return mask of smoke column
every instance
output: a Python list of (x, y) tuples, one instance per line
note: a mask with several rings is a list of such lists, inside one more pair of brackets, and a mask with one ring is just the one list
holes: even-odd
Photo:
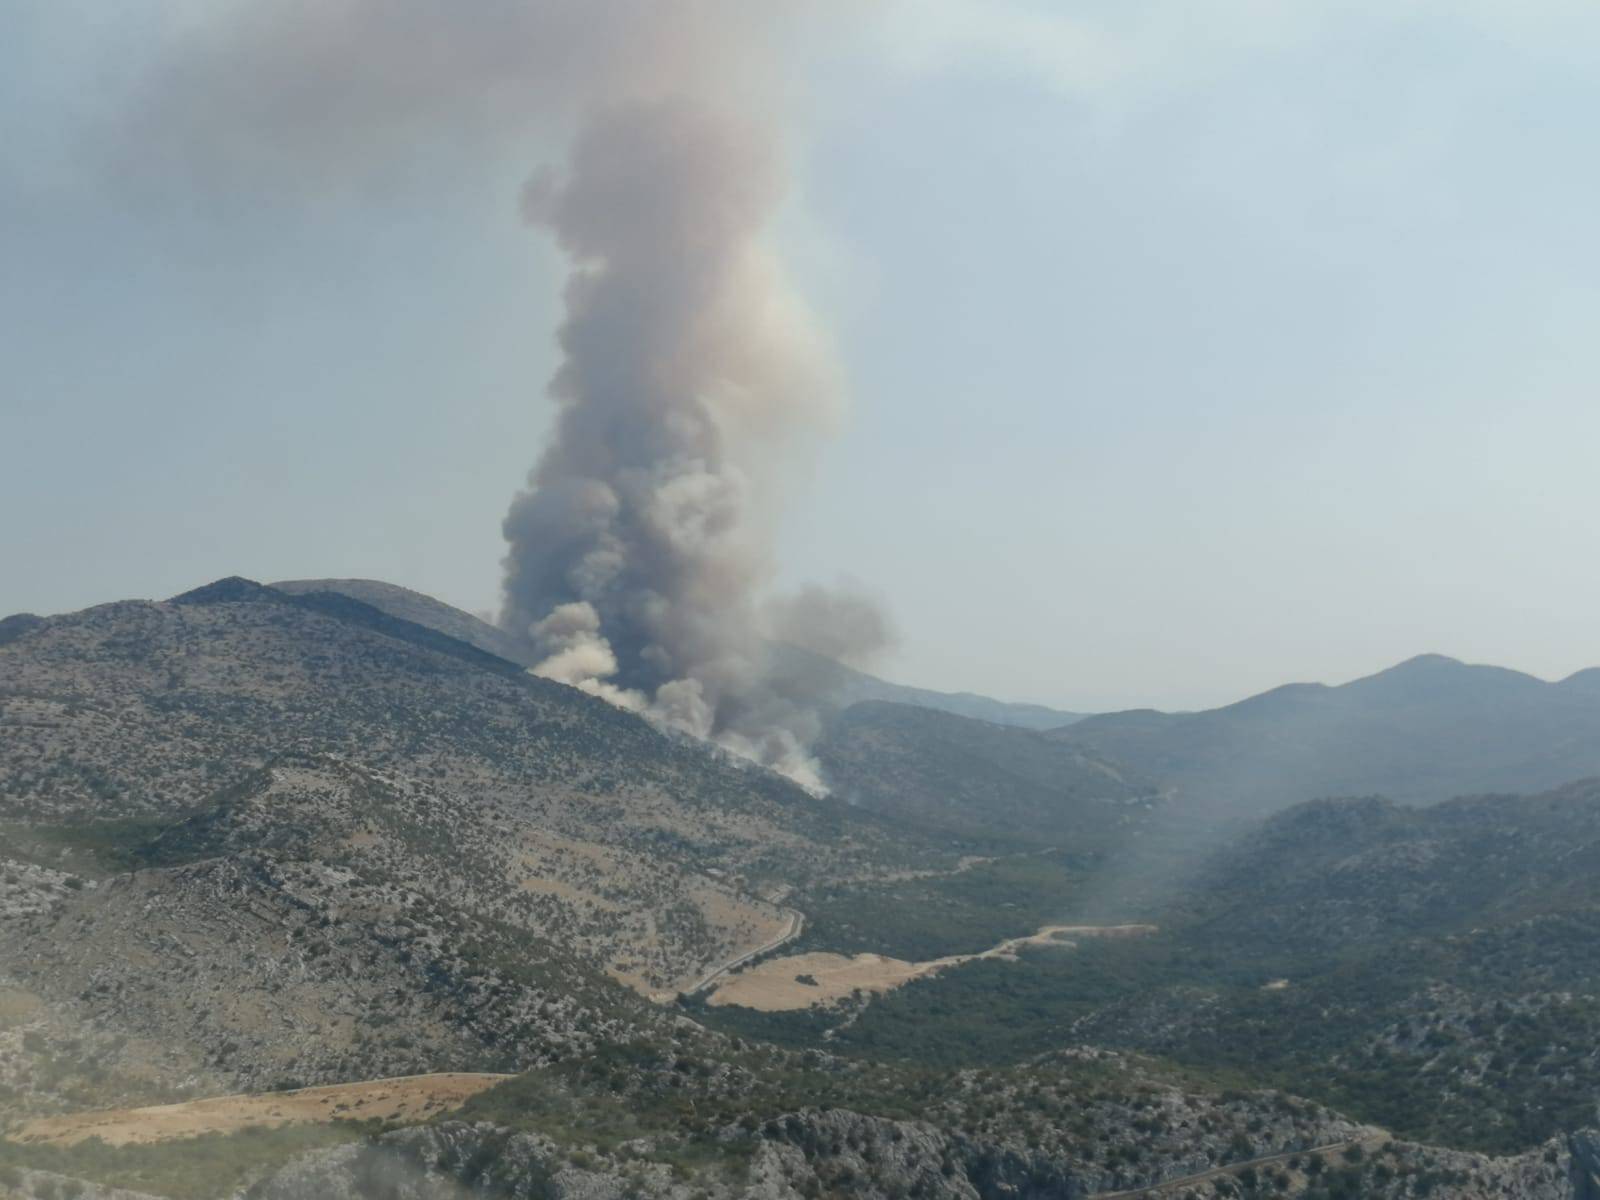
[(549, 443), (506, 517), (502, 626), (530, 643), (539, 674), (580, 688), (820, 787), (804, 747), (817, 735), (816, 698), (768, 664), (768, 638), (787, 635), (859, 660), (886, 631), (861, 602), (811, 589), (787, 602), (769, 603), (771, 529), (790, 481), (838, 417), (840, 388), (826, 342), (763, 236), (785, 197), (783, 125), (775, 85), (798, 29), (835, 6), (815, 0), (278, 0), (234, 6), (185, 34), (160, 81), (149, 130), (187, 162), (199, 156), (253, 193), (266, 184), (323, 190), (337, 176), (371, 167), (377, 178), (423, 143), (503, 148), (528, 136), (566, 139), (565, 166), (535, 170), (520, 196), (523, 219), (554, 238), (570, 262), (560, 343), (565, 358), (549, 389), (559, 411)]
[(814, 731), (804, 714), (779, 700), (782, 682), (764, 678), (764, 642), (756, 599), (768, 572), (766, 524), (783, 483), (787, 457), (831, 425), (837, 403), (831, 365), (809, 318), (759, 237), (783, 194), (772, 132), (690, 97), (612, 106), (590, 115), (575, 144), (565, 178), (537, 175), (524, 194), (524, 215), (553, 232), (573, 262), (561, 341), (566, 359), (551, 388), (561, 408), (554, 437), (503, 525), (509, 546), (502, 625), (533, 640), (545, 658), (534, 670), (647, 713), (654, 719), (777, 767), (814, 785), (801, 749)]

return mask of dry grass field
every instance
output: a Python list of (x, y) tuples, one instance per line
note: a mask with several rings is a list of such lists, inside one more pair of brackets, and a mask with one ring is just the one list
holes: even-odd
[(333, 1121), (339, 1119), (414, 1122), (458, 1107), (470, 1097), (503, 1081), (507, 1075), (476, 1073), (449, 1073), (402, 1077), (264, 1093), (248, 1093), (159, 1106), (113, 1109), (40, 1118), (25, 1123), (14, 1136), (19, 1142), (70, 1145), (95, 1136), (109, 1145), (149, 1144), (213, 1133), (231, 1133), (249, 1127)]
[(773, 959), (731, 977), (708, 997), (712, 1006), (737, 1005), (763, 1011), (788, 1011), (834, 1003), (858, 992), (876, 994), (892, 990), (912, 981), (971, 960), (1014, 957), (1025, 946), (1053, 946), (1069, 948), (1085, 937), (1144, 937), (1156, 931), (1151, 925), (1088, 926), (1077, 925), (1045, 926), (1031, 935), (1009, 939), (979, 954), (950, 956), (919, 963), (874, 954), (846, 955), (816, 952)]

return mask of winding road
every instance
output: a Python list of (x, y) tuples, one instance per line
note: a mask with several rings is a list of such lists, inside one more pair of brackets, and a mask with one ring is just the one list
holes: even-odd
[(692, 996), (700, 994), (710, 989), (727, 974), (745, 965), (753, 959), (768, 953), (799, 937), (804, 928), (804, 916), (798, 910), (785, 910), (788, 922), (785, 932), (765, 944), (729, 960), (711, 971), (692, 986), (683, 990), (683, 994)]

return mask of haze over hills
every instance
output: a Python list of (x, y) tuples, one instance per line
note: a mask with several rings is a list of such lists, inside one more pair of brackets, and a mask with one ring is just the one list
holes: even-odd
[[(939, 1049), (959, 1064), (1025, 1057), (1068, 1038), (1157, 1054), (1195, 1067), (1265, 1078), (1408, 1136), (1500, 1153), (1593, 1122), (1600, 1096), (1600, 887), (1592, 866), (1600, 852), (1600, 783), (1590, 781), (1534, 796), (1466, 798), (1423, 809), (1366, 799), (1309, 802), (1286, 811), (1202, 862), (1180, 894), (1139, 915), (1161, 929), (1151, 938), (1086, 944), (1071, 955), (1030, 954), (1027, 972), (983, 962), (966, 964), (874, 1002), (846, 1025), (835, 1020), (835, 1043), (923, 1058)], [(916, 902), (905, 884), (858, 889), (852, 908), (867, 912)], [(987, 1006), (984, 1022), (965, 1019), (973, 1006)]]
[(835, 794), (851, 803), (927, 828), (982, 841), (1018, 840), (1038, 844), (1102, 842), (1109, 836), (1127, 837), (1129, 824), (1139, 824), (1157, 799), (1155, 786), (1126, 769), (1033, 730), (995, 724), (925, 707), (864, 700), (847, 708), (830, 724), (815, 751)]
[(1179, 715), (1140, 710), (1094, 716), (1055, 733), (1064, 743), (1121, 763), (1173, 790), (1177, 802), (1205, 810), (1258, 813), (1323, 796), (1376, 794), (1415, 804), (1471, 793), (1541, 790), (1600, 772), (1600, 671), (1586, 671), (1554, 684), (1505, 668), (1470, 665), (1439, 655), (1425, 655), (1342, 686), (1290, 684), (1215, 710)]

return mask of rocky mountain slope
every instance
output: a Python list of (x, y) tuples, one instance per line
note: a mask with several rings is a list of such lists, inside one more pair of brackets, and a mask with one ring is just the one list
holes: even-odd
[(13, 1054), (0, 1065), (0, 1107), (80, 1105), (88, 1097), (123, 1100), (442, 1069), (513, 1069), (596, 1044), (616, 1020), (655, 1020), (630, 994), (671, 996), (719, 963), (769, 943), (792, 924), (780, 898), (803, 879), (868, 876), (933, 858), (845, 804), (814, 798), (774, 776), (658, 733), (638, 719), (452, 638), (339, 595), (284, 593), (231, 579), (165, 603), (120, 603), (29, 624), (0, 648), (0, 986), (22, 1018), (0, 1035)]
[(721, 868), (775, 887), (798, 858), (864, 863), (891, 846), (880, 828), (842, 804), (811, 800), (773, 775), (660, 734), (637, 718), (447, 636), (336, 595), (291, 596), (242, 581), (227, 581), (162, 604), (127, 601), (48, 620), (0, 649), (0, 714), (7, 736), (0, 764), (0, 819), (32, 821), (129, 819), (170, 820), (191, 814), (286, 755), (329, 755), (508, 811), (568, 837), (624, 844), (648, 854), (670, 844), (675, 860), (699, 870)]
[(1324, 796), (1380, 794), (1401, 802), (1434, 802), (1465, 794), (1537, 791), (1600, 773), (1600, 691), (1587, 671), (1555, 684), (1502, 668), (1470, 665), (1432, 654), (1335, 688), (1313, 683), (1287, 685), (1223, 708), (1186, 715), (1139, 711), (1092, 716), (1056, 734), (1065, 743), (1119, 763), (1175, 790), (1179, 801), (1211, 811), (1259, 813)]

